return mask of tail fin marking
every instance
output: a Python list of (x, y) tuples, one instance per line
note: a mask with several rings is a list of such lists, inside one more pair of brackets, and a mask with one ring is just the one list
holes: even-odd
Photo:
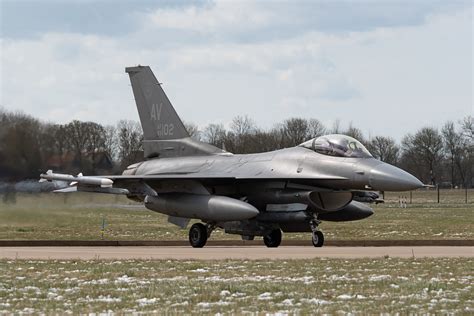
[(125, 70), (129, 75), (144, 134), (144, 140), (166, 140), (179, 139), (189, 137), (185, 127), (162, 88), (160, 84), (154, 75), (149, 66), (138, 66), (134, 67), (127, 67)]

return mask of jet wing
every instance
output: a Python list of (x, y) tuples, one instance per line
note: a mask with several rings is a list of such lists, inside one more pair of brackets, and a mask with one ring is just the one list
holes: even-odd
[(213, 181), (211, 182), (232, 181), (250, 181), (254, 182), (275, 181), (303, 182), (310, 181), (339, 180), (346, 180), (348, 178), (328, 175), (316, 175), (313, 177), (296, 177), (292, 178), (272, 177), (262, 177), (257, 175), (251, 176), (227, 176), (199, 173), (192, 173), (180, 174), (172, 173), (148, 175), (115, 175), (93, 176), (83, 176), (82, 174), (74, 175), (53, 173), (51, 169), (44, 174), (40, 175), (40, 182), (47, 181), (65, 181), (70, 183), (70, 188), (53, 191), (56, 192), (65, 193), (78, 191), (87, 192), (115, 194), (122, 194), (126, 195), (138, 192), (147, 195), (156, 195), (156, 192), (146, 183), (153, 181), (180, 180), (192, 180), (196, 182)]
[(284, 180), (288, 181), (295, 180), (348, 180), (348, 178), (344, 177), (328, 175), (319, 175), (315, 177), (296, 177), (292, 178), (272, 177), (250, 176), (225, 176), (208, 174), (194, 173), (190, 173), (186, 174), (167, 174), (145, 175), (116, 175), (96, 176), (99, 178), (103, 178), (113, 180), (168, 180), (172, 179), (195, 180), (202, 180), (211, 179), (220, 180), (218, 179), (227, 180)]

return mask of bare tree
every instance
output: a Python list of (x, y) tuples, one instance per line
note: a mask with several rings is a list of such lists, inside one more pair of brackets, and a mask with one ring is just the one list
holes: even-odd
[(190, 136), (192, 138), (199, 141), (201, 138), (201, 133), (197, 125), (191, 122), (183, 122), (184, 125), (186, 130)]
[(83, 164), (84, 159), (84, 155), (88, 140), (89, 139), (87, 122), (83, 122), (75, 120), (70, 123), (66, 125), (64, 130), (66, 137), (68, 141), (68, 146), (75, 154), (79, 165), (82, 170)]
[(119, 144), (118, 143), (118, 135), (117, 129), (114, 125), (109, 125), (104, 127), (105, 132), (104, 147), (104, 151), (110, 156), (113, 161), (116, 161), (118, 157)]
[(253, 136), (258, 130), (253, 120), (246, 116), (237, 116), (232, 120), (230, 132), (227, 133), (224, 144), (226, 149), (232, 152), (237, 153), (251, 153), (255, 147), (255, 140)]
[(341, 127), (341, 123), (339, 119), (336, 119), (333, 123), (332, 127), (330, 131), (331, 134), (340, 134), (342, 132)]
[(367, 145), (368, 149), (374, 157), (380, 160), (393, 165), (397, 165), (399, 156), (399, 146), (395, 142), (393, 138), (381, 136), (377, 136), (370, 140)]
[(460, 123), (461, 127), (462, 145), (459, 157), (459, 159), (456, 163), (463, 179), (463, 184), (472, 186), (474, 182), (474, 118), (471, 116), (466, 116)]
[(56, 147), (56, 152), (59, 154), (64, 154), (69, 148), (69, 142), (68, 138), (66, 125), (57, 125), (54, 131), (55, 135)]
[(282, 132), (283, 136), (283, 147), (292, 147), (302, 143), (308, 139), (309, 132), (308, 123), (305, 119), (299, 118), (291, 118), (284, 121), (281, 127)]
[(269, 131), (257, 131), (254, 137), (256, 141), (255, 140), (255, 145), (254, 152), (266, 152), (275, 150), (283, 148), (282, 143), (282, 135), (280, 129), (275, 128)]
[(57, 130), (60, 125), (48, 124), (40, 124), (40, 134), (38, 138), (41, 150), (41, 157), (43, 161), (52, 155), (57, 154), (57, 142), (56, 138), (57, 134)]
[(323, 135), (327, 133), (327, 131), (324, 125), (319, 120), (315, 119), (309, 119), (308, 124), (308, 136), (307, 134), (308, 139), (310, 139), (318, 137)]
[(91, 173), (95, 173), (96, 171), (97, 153), (105, 151), (106, 131), (103, 126), (97, 123), (92, 122), (88, 122), (86, 126), (87, 127), (88, 139), (86, 146), (86, 152), (90, 157), (91, 168), (90, 171)]
[(355, 127), (352, 122), (350, 122), (348, 128), (342, 133), (348, 136), (352, 137), (365, 144), (366, 142), (362, 132), (359, 128)]
[(1, 116), (2, 123), (0, 129), (0, 144), (2, 144), (0, 152), (0, 176), (7, 178), (13, 179), (30, 178), (36, 175), (42, 164), (39, 139), (41, 134), (41, 124), (37, 119), (19, 112), (15, 113), (8, 113), (4, 112)]
[(420, 129), (415, 135), (408, 134), (402, 141), (403, 149), (403, 157), (408, 165), (413, 169), (412, 172), (420, 177), (425, 179), (429, 178), (431, 184), (436, 184), (439, 179), (437, 179), (438, 175), (438, 168), (443, 156), (443, 142), (442, 137), (437, 129), (428, 127)]
[(256, 131), (256, 126), (254, 121), (246, 115), (244, 116), (237, 116), (233, 119), (230, 127), (230, 131), (234, 134), (238, 136), (249, 134), (250, 134)]
[(466, 138), (470, 140), (471, 144), (472, 143), (474, 142), (474, 117), (470, 116), (466, 116), (461, 122), (461, 125), (462, 133)]
[[(58, 155), (54, 159), (68, 159), (59, 163), (65, 168), (64, 172), (75, 172), (78, 167), (82, 171), (95, 169), (95, 153), (105, 152), (123, 167), (143, 159), (142, 146), (143, 135), (141, 127), (136, 121), (121, 121), (115, 126), (104, 126), (91, 122), (72, 121), (66, 125), (45, 123), (25, 114), (9, 112), (0, 107), (0, 178), (14, 180), (38, 177), (38, 169), (44, 170), (47, 164), (58, 162), (48, 158)], [(440, 132), (434, 128), (422, 128), (414, 134), (408, 134), (403, 138), (402, 149), (389, 137), (378, 136), (365, 143), (375, 157), (390, 164), (396, 164), (414, 174), (425, 182), (438, 183), (448, 178), (453, 186), (460, 184), (473, 186), (474, 180), (474, 118), (468, 115), (457, 124), (447, 121)], [(195, 124), (187, 123), (186, 127), (192, 137), (201, 137), (207, 142), (235, 153), (251, 153), (269, 151), (296, 145), (312, 138), (325, 134), (326, 130), (321, 122), (315, 119), (291, 118), (267, 130), (261, 129), (247, 116), (237, 116), (233, 121), (228, 131), (220, 124), (209, 124), (201, 134)], [(347, 129), (342, 129), (339, 120), (333, 123), (332, 133), (344, 133), (364, 142), (362, 131), (350, 124)], [(75, 154), (76, 160), (72, 167), (68, 164), (71, 152)], [(100, 156), (96, 161), (103, 162)]]
[[(461, 134), (456, 132), (454, 123), (451, 120), (445, 123), (442, 129), (442, 132), (444, 147), (449, 159), (450, 171), (451, 182), (451, 186), (454, 187), (455, 183), (455, 169), (456, 165), (459, 165), (459, 160), (461, 157), (463, 143), (463, 139)], [(461, 178), (463, 178), (463, 173), (461, 169), (461, 174)], [(462, 183), (464, 183), (464, 179), (462, 179)]]
[(119, 153), (119, 157), (122, 167), (125, 167), (137, 161), (137, 154), (142, 148), (143, 134), (141, 126), (138, 122), (127, 120), (121, 120), (117, 125), (118, 135)]
[(225, 141), (227, 132), (222, 124), (210, 124), (204, 128), (203, 135), (204, 141), (217, 147), (220, 147), (224, 146)]

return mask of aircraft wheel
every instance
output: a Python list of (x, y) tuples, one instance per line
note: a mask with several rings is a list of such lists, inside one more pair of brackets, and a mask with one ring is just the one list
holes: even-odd
[(324, 243), (324, 236), (322, 232), (320, 231), (315, 231), (313, 234), (312, 238), (312, 242), (314, 247), (322, 247)]
[(276, 229), (272, 231), (267, 235), (263, 237), (264, 242), (267, 247), (278, 247), (281, 243), (282, 238), (282, 234), (280, 229)]
[(206, 244), (208, 236), (207, 230), (206, 226), (200, 223), (196, 223), (191, 226), (191, 227), (189, 231), (189, 241), (192, 247), (195, 248), (201, 248)]

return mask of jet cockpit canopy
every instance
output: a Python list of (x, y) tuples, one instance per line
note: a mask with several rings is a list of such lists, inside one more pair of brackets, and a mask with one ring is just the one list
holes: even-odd
[(318, 153), (326, 155), (339, 157), (358, 158), (369, 158), (373, 157), (367, 149), (357, 140), (353, 138), (346, 135), (336, 134), (332, 134), (330, 135), (326, 135), (315, 138), (303, 143), (299, 146), (307, 148), (312, 150)]

